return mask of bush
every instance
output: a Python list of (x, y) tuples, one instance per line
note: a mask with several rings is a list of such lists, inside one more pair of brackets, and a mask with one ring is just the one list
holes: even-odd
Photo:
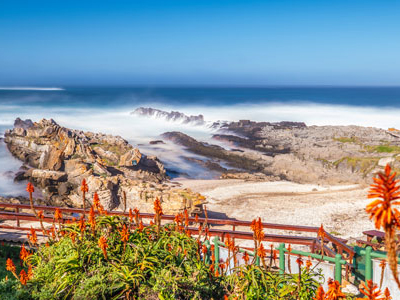
[(217, 274), (213, 269), (214, 265), (206, 263), (203, 257), (205, 253), (199, 239), (194, 238), (179, 224), (169, 224), (164, 226), (154, 225), (144, 228), (140, 222), (135, 230), (133, 221), (123, 217), (101, 215), (96, 218), (92, 217), (88, 224), (82, 220), (77, 224), (70, 224), (63, 227), (59, 231), (54, 230), (49, 242), (45, 245), (38, 246), (37, 251), (24, 260), (26, 271), (31, 276), (25, 286), (15, 279), (0, 282), (1, 299), (94, 299), (222, 299), (226, 296), (232, 300), (236, 297), (250, 299), (292, 299), (298, 295), (303, 299), (312, 299), (319, 284), (311, 276), (311, 272), (303, 269), (300, 285), (297, 275), (281, 275), (258, 266), (250, 265), (235, 268), (231, 274)]

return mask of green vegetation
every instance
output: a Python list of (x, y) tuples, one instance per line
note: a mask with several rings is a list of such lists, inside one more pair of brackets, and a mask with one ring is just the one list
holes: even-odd
[(336, 137), (332, 139), (335, 141), (337, 141), (343, 143), (357, 143), (360, 141), (355, 137), (340, 137), (336, 138)]
[(365, 175), (367, 175), (370, 171), (376, 167), (378, 163), (380, 158), (378, 157), (344, 157), (334, 162), (334, 166), (338, 166), (340, 163), (344, 162), (351, 167), (353, 171), (357, 169), (359, 169), (359, 171)]
[[(163, 226), (155, 225), (143, 228), (141, 222), (138, 227), (131, 219), (121, 217), (101, 215), (88, 223), (70, 224), (57, 231), (47, 246), (43, 244), (23, 262), (27, 274), (29, 265), (32, 269), (32, 274), (25, 286), (14, 279), (0, 282), (1, 299), (158, 299), (223, 299), (225, 295), (229, 299), (295, 299), (308, 300), (314, 297), (319, 284), (315, 278), (322, 279), (320, 274), (311, 269), (303, 268), (301, 274), (292, 275), (288, 274), (281, 275), (263, 261), (263, 266), (247, 265), (235, 268), (229, 275), (222, 261), (217, 273), (211, 250), (201, 246), (200, 239), (205, 240), (204, 236), (198, 239), (192, 238), (183, 225), (183, 221)], [(13, 261), (18, 265), (18, 258), (13, 254)]]
[(369, 146), (365, 146), (365, 148), (368, 152), (387, 153), (400, 153), (400, 147), (398, 146), (387, 144), (383, 144), (385, 145)]

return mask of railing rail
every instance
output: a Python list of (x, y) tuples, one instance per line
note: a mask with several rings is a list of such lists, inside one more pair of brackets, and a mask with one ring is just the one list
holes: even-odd
[[(233, 239), (240, 239), (249, 240), (253, 239), (253, 233), (250, 231), (239, 231), (235, 228), (242, 227), (250, 228), (251, 222), (247, 221), (227, 219), (197, 218), (197, 222), (203, 224), (207, 222), (207, 224), (217, 226), (232, 226), (232, 230), (211, 228), (209, 231), (211, 236), (219, 236), (223, 242), (228, 233)], [(287, 235), (266, 233), (264, 236), (264, 241), (280, 243), (295, 244), (310, 246), (312, 252), (321, 249), (319, 237), (311, 237), (295, 235)], [(0, 203), (0, 208), (13, 209), (15, 212), (4, 211), (0, 211), (0, 219), (9, 220), (16, 220), (17, 226), (13, 228), (23, 230), (20, 226), (20, 221), (38, 221), (35, 215), (22, 212), (20, 210), (31, 210), (31, 206), (27, 204)], [(266, 223), (262, 223), (263, 228), (275, 230), (283, 230), (307, 233), (318, 233), (319, 227)], [(50, 206), (36, 205), (33, 208), (47, 212), (53, 212), (58, 209), (63, 213), (62, 223), (73, 220), (71, 216), (65, 214), (83, 214), (84, 210), (80, 208), (70, 208)], [(326, 241), (330, 241), (335, 249), (341, 254), (346, 253), (347, 255), (346, 259), (351, 262), (354, 256), (354, 250), (335, 237), (326, 232)], [(119, 211), (107, 211), (107, 215), (115, 215), (128, 217), (130, 213)], [(147, 219), (153, 219), (155, 214), (149, 213), (139, 213), (140, 218)], [(174, 221), (175, 215), (162, 215), (161, 219), (167, 221)], [(326, 253), (333, 257), (335, 252), (323, 245)], [(53, 218), (45, 214), (43, 221), (53, 223)], [(196, 218), (194, 217), (189, 217), (189, 222), (195, 223)], [(198, 233), (198, 228), (190, 228), (191, 232)], [(12, 228), (9, 226), (0, 225), (0, 228)]]

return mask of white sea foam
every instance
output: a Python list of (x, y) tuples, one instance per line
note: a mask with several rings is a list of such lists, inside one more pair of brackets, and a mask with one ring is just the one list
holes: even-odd
[[(60, 108), (41, 106), (0, 105), (0, 123), (2, 131), (7, 128), (11, 128), (16, 117), (38, 121), (43, 118), (52, 118), (61, 125), (69, 128), (116, 135), (120, 135), (135, 145), (142, 144), (138, 147), (145, 153), (157, 155), (168, 167), (185, 172), (192, 176), (198, 172), (205, 172), (201, 168), (197, 168), (182, 158), (182, 150), (178, 147), (171, 144), (150, 146), (149, 141), (156, 139), (160, 139), (159, 135), (168, 131), (181, 131), (201, 141), (216, 143), (211, 137), (215, 130), (206, 125), (200, 126), (170, 122), (160, 119), (141, 117), (129, 114), (137, 107), (117, 107), (113, 109), (95, 108), (82, 108), (66, 107)], [(346, 105), (329, 105), (310, 103), (272, 103), (261, 105), (240, 104), (232, 106), (220, 106), (216, 107), (189, 105), (179, 107), (170, 105), (157, 103), (145, 105), (164, 110), (175, 110), (190, 115), (203, 114), (208, 124), (219, 120), (236, 121), (242, 119), (273, 122), (282, 121), (295, 121), (304, 122), (308, 125), (350, 125), (371, 126), (386, 129), (390, 127), (400, 128), (400, 108), (390, 107), (362, 107)], [(10, 156), (0, 155), (0, 165), (8, 165), (10, 161)], [(16, 171), (17, 165), (14, 160), (11, 167), (2, 171)], [(10, 182), (5, 185), (0, 186), (0, 194)], [(185, 152), (185, 156), (195, 156)]]
[(0, 87), (0, 90), (20, 91), (64, 91), (65, 89), (57, 87)]

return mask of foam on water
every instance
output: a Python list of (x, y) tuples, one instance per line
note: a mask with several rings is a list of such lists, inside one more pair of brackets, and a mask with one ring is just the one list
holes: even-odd
[[(83, 97), (79, 92), (68, 94), (68, 89), (61, 93), (33, 91), (12, 91), (0, 93), (0, 133), (7, 128), (12, 128), (14, 120), (18, 117), (38, 121), (43, 118), (52, 118), (62, 126), (74, 129), (117, 135), (121, 136), (140, 148), (144, 153), (157, 155), (165, 164), (168, 168), (187, 174), (191, 177), (200, 178), (208, 178), (216, 175), (186, 160), (181, 156), (197, 157), (168, 142), (164, 145), (148, 145), (151, 140), (160, 139), (160, 134), (169, 131), (179, 131), (187, 134), (201, 141), (219, 144), (210, 138), (215, 131), (208, 124), (219, 120), (236, 121), (243, 119), (274, 122), (281, 121), (295, 121), (304, 122), (308, 125), (349, 125), (372, 126), (386, 129), (390, 127), (400, 128), (400, 107), (350, 105), (287, 101), (280, 101), (260, 103), (245, 102), (229, 104), (218, 101), (214, 104), (209, 101), (205, 103), (193, 101), (177, 102), (167, 98), (149, 96), (143, 98), (130, 94), (119, 94), (112, 99), (112, 92), (106, 95), (111, 98), (105, 103), (98, 103), (87, 96)], [(208, 125), (199, 126), (170, 122), (163, 119), (141, 117), (129, 114), (140, 106), (151, 107), (167, 111), (179, 111), (189, 115), (203, 114)], [(11, 157), (3, 143), (0, 143), (0, 194), (10, 193), (16, 186), (12, 181), (11, 172), (17, 171), (21, 163)], [(95, 96), (102, 100), (105, 96), (101, 94)], [(84, 104), (85, 99), (90, 102)]]

